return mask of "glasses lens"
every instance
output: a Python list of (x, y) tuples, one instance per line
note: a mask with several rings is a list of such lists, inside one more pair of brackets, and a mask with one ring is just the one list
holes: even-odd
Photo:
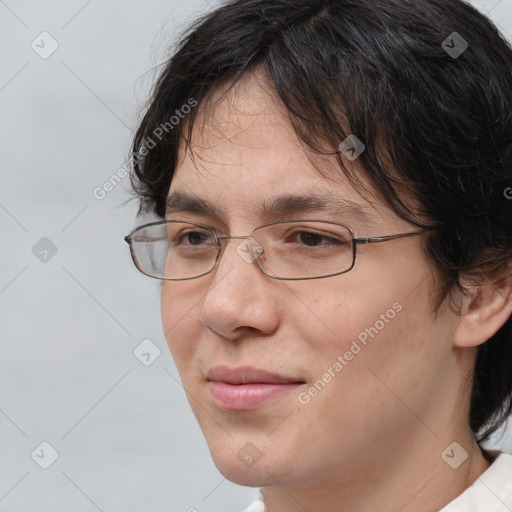
[[(285, 221), (258, 228), (253, 232), (253, 250), (258, 263), (265, 273), (272, 277), (287, 279), (304, 279), (327, 276), (342, 273), (352, 268), (354, 260), (354, 245), (351, 231), (346, 227), (335, 223), (316, 221)], [(134, 256), (140, 270), (150, 276), (166, 279), (189, 279), (201, 276), (211, 271), (215, 264), (218, 253), (218, 247), (214, 232), (192, 222), (168, 221), (144, 226), (135, 231), (131, 238), (131, 243)]]
[(170, 279), (185, 279), (199, 276), (210, 271), (213, 267), (217, 256), (217, 244), (213, 232), (192, 223), (168, 221), (142, 227), (132, 235), (132, 246), (135, 257), (140, 268), (143, 272), (154, 277)]
[(258, 257), (258, 261), (263, 270), (273, 277), (290, 278), (305, 278), (320, 277), (343, 272), (348, 270), (352, 267), (354, 259), (352, 234), (348, 228), (334, 223), (315, 221), (294, 221), (274, 224), (256, 229), (252, 236), (264, 249), (263, 253)]

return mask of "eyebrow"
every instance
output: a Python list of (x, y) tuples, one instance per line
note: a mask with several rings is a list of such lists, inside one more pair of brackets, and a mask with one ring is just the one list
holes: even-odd
[[(322, 196), (307, 196), (287, 194), (279, 197), (268, 199), (261, 204), (256, 213), (265, 218), (277, 217), (306, 212), (323, 211), (336, 217), (345, 214), (357, 217), (364, 222), (370, 223), (375, 222), (369, 212), (369, 207), (332, 195)], [(166, 214), (175, 213), (184, 213), (209, 215), (218, 218), (223, 218), (224, 211), (206, 200), (183, 192), (175, 191), (166, 198)]]

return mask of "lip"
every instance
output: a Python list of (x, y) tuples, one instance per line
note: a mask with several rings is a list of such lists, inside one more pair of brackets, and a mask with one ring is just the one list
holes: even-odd
[(210, 369), (207, 374), (207, 381), (214, 381), (223, 382), (236, 385), (243, 384), (261, 383), (270, 384), (287, 384), (292, 383), (305, 382), (297, 378), (287, 377), (261, 369), (259, 369), (249, 366), (243, 366), (231, 369), (226, 366), (215, 366)]
[(245, 411), (252, 410), (283, 396), (306, 382), (296, 378), (279, 375), (268, 371), (247, 366), (231, 369), (225, 366), (217, 366), (210, 369), (207, 374), (208, 386), (214, 401), (219, 408), (230, 411)]

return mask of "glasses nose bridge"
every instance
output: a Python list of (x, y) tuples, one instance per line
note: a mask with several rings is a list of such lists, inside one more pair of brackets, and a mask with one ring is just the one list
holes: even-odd
[(257, 244), (256, 240), (252, 237), (252, 233), (251, 235), (217, 235), (217, 238), (219, 242), (219, 251), (220, 249), (222, 244), (221, 243), (222, 240), (231, 239), (231, 238), (236, 239), (241, 239), (250, 240), (250, 243), (254, 244), (256, 243)]
[(243, 239), (250, 240), (251, 243), (259, 245), (257, 241), (252, 237), (252, 233), (251, 235), (217, 235), (217, 238), (219, 242), (219, 251), (221, 251), (221, 241), (227, 239), (232, 239), (230, 238), (237, 239)]
[(218, 235), (218, 238), (221, 239), (237, 238), (240, 239), (252, 239), (252, 235)]
[[(248, 263), (251, 262), (263, 253), (263, 247), (253, 238), (251, 233), (251, 235), (217, 235), (218, 243), (218, 252), (216, 260), (214, 266), (217, 264), (225, 247), (223, 249), (221, 242), (223, 240), (232, 238), (237, 239), (249, 240), (251, 245), (259, 248), (255, 250), (257, 251), (257, 256), (252, 255), (252, 250), (250, 258), (242, 253), (246, 251), (239, 252), (240, 246), (236, 251), (241, 258)], [(260, 263), (258, 261), (258, 266), (263, 270)]]

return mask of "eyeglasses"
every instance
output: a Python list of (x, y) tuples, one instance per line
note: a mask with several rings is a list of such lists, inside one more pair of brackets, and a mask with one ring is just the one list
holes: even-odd
[(313, 279), (333, 276), (347, 272), (354, 267), (357, 244), (379, 243), (399, 238), (422, 234), (425, 230), (367, 238), (355, 237), (354, 232), (350, 227), (330, 221), (300, 220), (282, 220), (263, 225), (254, 229), (250, 235), (219, 235), (211, 228), (202, 224), (181, 220), (163, 220), (143, 225), (133, 230), (124, 240), (129, 244), (132, 258), (137, 268), (144, 274), (154, 278), (165, 280), (182, 280), (198, 278), (211, 272), (219, 259), (222, 247), (220, 242), (225, 239), (236, 238), (245, 240), (237, 247), (236, 252), (248, 263), (255, 261), (264, 274), (275, 279), (292, 280)]

